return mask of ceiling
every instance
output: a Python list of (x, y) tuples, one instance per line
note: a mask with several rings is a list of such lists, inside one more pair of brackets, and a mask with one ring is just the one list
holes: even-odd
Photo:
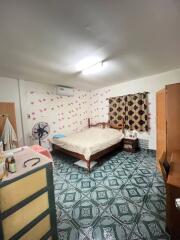
[[(54, 84), (59, 84), (87, 89), (94, 89), (166, 71), (180, 67), (180, 0), (60, 0), (0, 0), (0, 76), (4, 76)], [(101, 72), (84, 76), (76, 68), (77, 64), (88, 57), (96, 57), (101, 60), (104, 60), (105, 64)]]

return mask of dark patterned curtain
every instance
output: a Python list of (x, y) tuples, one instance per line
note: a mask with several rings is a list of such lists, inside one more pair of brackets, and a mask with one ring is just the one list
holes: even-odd
[(124, 119), (125, 113), (125, 96), (120, 96), (122, 97), (118, 97), (110, 98), (109, 101), (109, 119), (110, 125), (117, 127), (120, 125), (118, 124), (122, 124), (122, 120)]
[(140, 93), (124, 96), (112, 98), (109, 99), (109, 116), (110, 124), (116, 126), (121, 122), (120, 120), (124, 119), (125, 123), (125, 129), (131, 130), (135, 130), (144, 132), (149, 130), (148, 113), (148, 93), (144, 92), (146, 93)]
[(149, 130), (148, 117), (148, 93), (139, 93), (135, 94), (126, 96), (125, 111), (125, 129), (131, 130), (135, 130), (144, 132)]

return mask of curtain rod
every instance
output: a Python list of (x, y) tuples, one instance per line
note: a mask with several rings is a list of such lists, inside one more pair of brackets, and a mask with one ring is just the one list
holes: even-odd
[(151, 92), (140, 92), (132, 94), (118, 96), (106, 98), (106, 100), (109, 100), (111, 98), (122, 97), (127, 96), (131, 96), (137, 94), (141, 94), (146, 93), (144, 94), (149, 94)]

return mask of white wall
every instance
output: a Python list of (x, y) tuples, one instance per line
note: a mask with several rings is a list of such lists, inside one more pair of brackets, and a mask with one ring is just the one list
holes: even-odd
[[(49, 123), (51, 131), (51, 134), (62, 133), (66, 135), (80, 130), (88, 126), (88, 122), (89, 112), (88, 108), (89, 98), (89, 91), (85, 91), (78, 89), (74, 89), (74, 96), (70, 97), (64, 96), (56, 96), (56, 88), (54, 85), (44, 84), (28, 81), (5, 78), (0, 78), (0, 101), (15, 102), (16, 108), (16, 114), (18, 137), (19, 141), (19, 145), (30, 145), (34, 143), (31, 138), (32, 128), (34, 124), (40, 121), (45, 121)], [(47, 141), (44, 141), (44, 146), (48, 146)], [(21, 117), (21, 111), (22, 113), (22, 120)]]
[(103, 88), (97, 90), (92, 92), (91, 97), (91, 117), (95, 122), (102, 121), (108, 121), (108, 102), (107, 98), (110, 97), (118, 96), (140, 92), (149, 91), (149, 100), (150, 104), (149, 107), (151, 116), (150, 123), (150, 127), (151, 129), (149, 133), (139, 135), (142, 138), (149, 139), (149, 149), (156, 149), (156, 92), (161, 89), (166, 85), (180, 82), (180, 69), (175, 70), (147, 77), (134, 80)]
[[(152, 149), (156, 149), (156, 107), (155, 96), (156, 92), (168, 84), (176, 83), (180, 82), (180, 69), (175, 70), (156, 75), (151, 76), (126, 82), (89, 92), (90, 91), (83, 91), (77, 94), (78, 104), (84, 101), (84, 106), (82, 108), (83, 113), (87, 111), (89, 112), (84, 114), (83, 119), (87, 119), (87, 117), (91, 117), (92, 121), (96, 122), (101, 121), (108, 121), (108, 104), (107, 97), (119, 96), (128, 94), (133, 93), (147, 91), (151, 93), (149, 95), (151, 120), (150, 123), (151, 130), (150, 130), (149, 134), (141, 134), (140, 137), (142, 138), (149, 139), (149, 147)], [(29, 133), (29, 128), (27, 116), (27, 113), (29, 113), (30, 107), (28, 104), (28, 93), (32, 91), (36, 92), (40, 95), (47, 93), (47, 92), (51, 95), (55, 95), (55, 86), (46, 84), (42, 84), (34, 82), (28, 82), (21, 80), (19, 81), (20, 93), (18, 87), (18, 80), (9, 78), (4, 78), (0, 77), (0, 101), (15, 102), (16, 106), (16, 113), (17, 123), (18, 137), (20, 145), (24, 144), (23, 143), (23, 128), (24, 126), (24, 133), (26, 141), (25, 143), (28, 144)], [(20, 105), (19, 94), (20, 96), (22, 105), (23, 121), (23, 127), (22, 128)], [(86, 94), (85, 101), (80, 97)]]
[(18, 84), (18, 80), (9, 78), (4, 78), (0, 77), (0, 101), (3, 102), (13, 102), (15, 103), (16, 117), (17, 129), (18, 135), (18, 139), (19, 145), (22, 145), (23, 143), (22, 124), (21, 119), (20, 106), (19, 95)]
[(21, 79), (22, 80), (19, 80), (20, 91), (20, 95), (22, 112), (23, 132), (24, 136), (24, 145), (31, 145), (32, 143), (30, 136), (31, 135), (31, 131), (30, 127), (29, 120), (27, 117), (27, 115), (29, 112), (30, 111), (28, 103), (28, 96), (30, 92), (37, 92), (40, 94), (44, 94), (42, 93), (49, 92), (50, 94), (54, 94), (55, 93), (56, 87), (53, 85), (48, 84), (44, 84), (36, 82), (29, 81), (25, 81)]
[[(50, 133), (49, 137), (54, 134), (61, 133), (67, 135), (81, 130), (86, 127), (87, 127), (89, 114), (88, 108), (89, 98), (89, 91), (86, 91), (78, 89), (73, 88), (74, 96), (60, 96), (56, 95), (56, 87), (52, 85), (36, 83), (34, 82), (26, 82), (21, 79), (22, 92), (21, 96), (22, 100), (25, 104), (22, 105), (23, 116), (24, 130), (26, 142), (27, 145), (35, 143), (31, 141), (32, 129), (35, 124), (40, 121), (44, 121), (48, 123), (50, 127)], [(45, 147), (49, 147), (49, 142), (45, 139), (42, 143)]]

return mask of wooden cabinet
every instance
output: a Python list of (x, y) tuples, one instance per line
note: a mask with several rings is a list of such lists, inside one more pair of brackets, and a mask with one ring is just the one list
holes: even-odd
[(180, 151), (176, 151), (172, 153), (172, 154), (170, 162), (170, 168), (166, 184), (166, 227), (171, 236), (171, 240), (175, 240), (180, 239), (180, 210), (176, 207), (175, 202), (176, 199), (180, 199)]
[(156, 93), (156, 115), (157, 137), (157, 151), (156, 153), (157, 165), (159, 165), (159, 161), (164, 153), (167, 154), (167, 160), (169, 161), (171, 155), (173, 151), (180, 150), (180, 83), (176, 83), (178, 84), (174, 84), (168, 85), (163, 89)]
[(157, 137), (157, 142), (156, 153), (157, 165), (160, 170), (159, 163), (159, 161), (162, 157), (164, 152), (165, 154), (166, 152), (166, 132), (167, 134), (166, 127), (166, 103), (165, 105), (166, 99), (166, 90), (164, 89), (157, 92), (156, 97), (156, 119)]
[(138, 151), (138, 139), (136, 139), (124, 138), (123, 143), (123, 149), (126, 151), (130, 152), (134, 152)]

